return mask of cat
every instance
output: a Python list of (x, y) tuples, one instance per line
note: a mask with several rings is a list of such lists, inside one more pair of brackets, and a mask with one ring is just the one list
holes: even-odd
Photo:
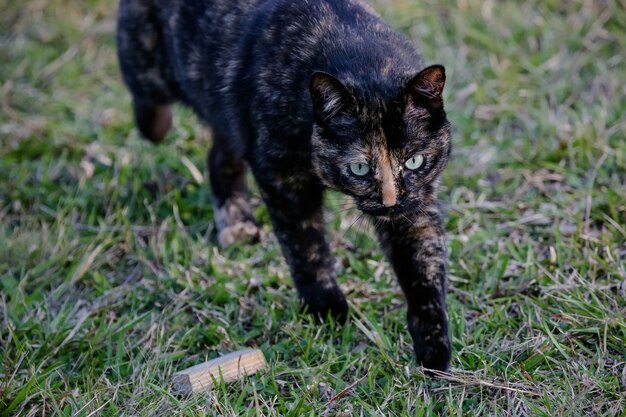
[(208, 169), (219, 242), (223, 247), (237, 242), (258, 240), (261, 236), (249, 202), (245, 173), (249, 166), (257, 183), (304, 308), (318, 318), (331, 317), (344, 323), (349, 307), (337, 283), (333, 260), (326, 236), (323, 211), (323, 193), (328, 187), (353, 197), (359, 210), (372, 219), (379, 240), (407, 299), (407, 320), (417, 362), (427, 368), (442, 370), (449, 368), (451, 353), (445, 298), (446, 274), (446, 251), (442, 217), (434, 194), (451, 151), (450, 126), (443, 107), (442, 93), (446, 79), (444, 66), (426, 66), (412, 43), (385, 23), (370, 6), (360, 0), (188, 0), (120, 0), (117, 37), (121, 72), (132, 95), (136, 123), (141, 134), (155, 143), (163, 140), (172, 124), (171, 103), (186, 103), (211, 128), (213, 144), (208, 156)]

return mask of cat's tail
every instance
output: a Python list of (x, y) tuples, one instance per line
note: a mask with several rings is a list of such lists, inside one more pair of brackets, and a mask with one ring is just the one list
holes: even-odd
[(163, 39), (163, 35), (159, 19), (159, 11), (155, 0), (120, 0), (117, 33), (118, 54), (122, 76), (132, 95), (135, 118), (138, 129), (143, 136), (153, 142), (157, 143), (163, 140), (172, 126), (172, 118), (171, 103), (177, 100), (176, 87)]
[(159, 143), (163, 141), (172, 126), (172, 110), (170, 104), (159, 105), (152, 103), (146, 103), (136, 98), (133, 98), (133, 104), (136, 124), (143, 137), (155, 143)]

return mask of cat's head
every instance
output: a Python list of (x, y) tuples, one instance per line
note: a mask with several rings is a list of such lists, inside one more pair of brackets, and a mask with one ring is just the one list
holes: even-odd
[(423, 70), (404, 83), (399, 94), (394, 92), (393, 97), (363, 94), (327, 73), (317, 72), (312, 76), (310, 85), (315, 123), (312, 140), (314, 169), (326, 185), (354, 197), (359, 209), (367, 214), (386, 218), (406, 215), (432, 203), (436, 186), (450, 155), (450, 127), (443, 108), (442, 92), (445, 84), (445, 69), (436, 64)]

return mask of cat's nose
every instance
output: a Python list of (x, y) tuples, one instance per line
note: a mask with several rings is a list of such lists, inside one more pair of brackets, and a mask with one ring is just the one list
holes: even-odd
[(395, 206), (397, 202), (396, 194), (394, 193), (387, 194), (383, 193), (382, 203), (385, 207), (389, 208)]
[(383, 184), (382, 191), (382, 202), (383, 206), (388, 207), (392, 207), (396, 205), (397, 201), (397, 194), (394, 183), (390, 181)]

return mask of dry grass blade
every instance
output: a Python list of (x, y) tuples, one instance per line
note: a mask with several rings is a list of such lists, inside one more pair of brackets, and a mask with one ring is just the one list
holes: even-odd
[(438, 378), (450, 382), (459, 384), (465, 386), (482, 386), (501, 390), (510, 391), (522, 394), (534, 396), (539, 396), (543, 394), (537, 391), (529, 390), (526, 387), (523, 383), (511, 383), (504, 381), (482, 379), (473, 374), (467, 372), (455, 371), (447, 372), (421, 367), (420, 369), (424, 372), (431, 373)]

